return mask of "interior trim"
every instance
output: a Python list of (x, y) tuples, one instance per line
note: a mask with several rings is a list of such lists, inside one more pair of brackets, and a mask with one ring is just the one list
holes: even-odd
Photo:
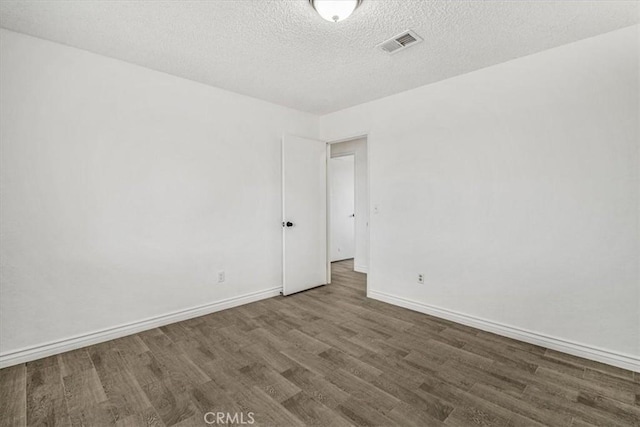
[(354, 264), (354, 271), (367, 274), (368, 272), (368, 266), (359, 264)]
[(31, 361), (72, 350), (130, 335), (169, 324), (209, 314), (279, 295), (283, 287), (279, 286), (222, 300), (137, 321), (121, 325), (42, 344), (0, 354), (0, 369), (10, 366)]
[(551, 336), (538, 333), (465, 314), (413, 301), (386, 293), (372, 290), (368, 290), (367, 297), (412, 310), (472, 327), (489, 332), (576, 356), (633, 371), (640, 372), (640, 357), (611, 351)]

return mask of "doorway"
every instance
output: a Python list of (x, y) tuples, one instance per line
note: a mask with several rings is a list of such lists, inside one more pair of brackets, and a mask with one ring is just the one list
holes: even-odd
[[(333, 275), (332, 254), (333, 247), (333, 259), (365, 284), (369, 265), (369, 198), (367, 146), (366, 136), (328, 143), (323, 141), (286, 134), (282, 140), (282, 294), (286, 296), (330, 283)], [(334, 162), (347, 181), (341, 194), (346, 197), (341, 209), (337, 209), (333, 219), (346, 231), (344, 240), (336, 238), (336, 245), (332, 246), (331, 186), (332, 182), (330, 170)]]
[(330, 155), (328, 173), (329, 205), (328, 214), (329, 218), (328, 237), (328, 253), (331, 264), (331, 272), (332, 276), (346, 270), (367, 274), (369, 267), (369, 214), (368, 153), (366, 136), (353, 139), (330, 143)]

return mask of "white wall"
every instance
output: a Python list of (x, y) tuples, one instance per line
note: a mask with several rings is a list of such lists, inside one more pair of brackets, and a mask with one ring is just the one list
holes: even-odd
[(330, 242), (330, 252), (331, 262), (348, 259), (353, 259), (355, 255), (355, 218), (351, 215), (355, 215), (355, 161), (354, 154), (331, 158), (329, 163), (330, 189), (330, 233), (331, 237)]
[[(371, 206), (380, 212), (371, 216), (369, 293), (375, 297), (563, 349), (640, 370), (639, 197), (639, 115), (638, 25), (529, 56), (324, 116), (320, 121), (322, 139), (334, 140), (368, 130)], [(425, 273), (426, 284), (417, 284), (417, 273)]]
[[(640, 302), (639, 279), (640, 241), (638, 26), (568, 45), (325, 116), (321, 120), (305, 114), (60, 45), (2, 30), (0, 36), (1, 239), (0, 244), (0, 352), (4, 354), (245, 295), (268, 295), (281, 285), (280, 137), (285, 131), (332, 141), (369, 131), (371, 205), (380, 211), (371, 217), (371, 259), (368, 289), (373, 296), (485, 327), (503, 327), (503, 333), (567, 343), (564, 350), (591, 351), (591, 357), (636, 361), (640, 355)], [(218, 270), (226, 270), (226, 284), (215, 284)], [(415, 283), (418, 272), (426, 274), (426, 285)]]
[[(0, 48), (1, 192), (1, 239), (0, 349), (3, 355), (19, 350), (244, 295), (270, 296), (281, 286), (281, 201), (280, 140), (284, 132), (317, 137), (317, 117), (75, 49), (3, 30)], [(226, 283), (217, 285), (217, 271), (226, 270)]]
[(368, 163), (367, 138), (358, 138), (352, 140), (331, 144), (331, 156), (337, 156), (348, 154), (354, 154), (355, 158), (356, 181), (355, 182), (356, 192), (355, 201), (356, 205), (355, 214), (356, 242), (354, 264), (354, 270), (359, 272), (368, 273), (369, 257), (369, 181)]

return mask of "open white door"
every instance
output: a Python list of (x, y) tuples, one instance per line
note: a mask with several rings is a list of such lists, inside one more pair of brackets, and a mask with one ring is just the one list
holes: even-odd
[(288, 295), (328, 283), (327, 250), (327, 146), (325, 142), (289, 135), (285, 135), (282, 142), (283, 222), (283, 295)]

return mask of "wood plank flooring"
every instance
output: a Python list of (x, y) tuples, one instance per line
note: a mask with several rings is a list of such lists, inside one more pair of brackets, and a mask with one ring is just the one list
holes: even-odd
[(205, 426), (204, 413), (220, 412), (243, 418), (221, 420), (237, 422), (255, 420), (255, 425), (294, 426), (400, 425), (405, 426), (540, 426), (640, 426), (640, 375), (627, 371), (523, 343), (365, 298), (365, 275), (352, 272), (352, 261), (333, 263), (333, 284), (288, 297), (277, 297), (21, 365), (0, 370), (0, 425), (5, 426), (38, 425)]

